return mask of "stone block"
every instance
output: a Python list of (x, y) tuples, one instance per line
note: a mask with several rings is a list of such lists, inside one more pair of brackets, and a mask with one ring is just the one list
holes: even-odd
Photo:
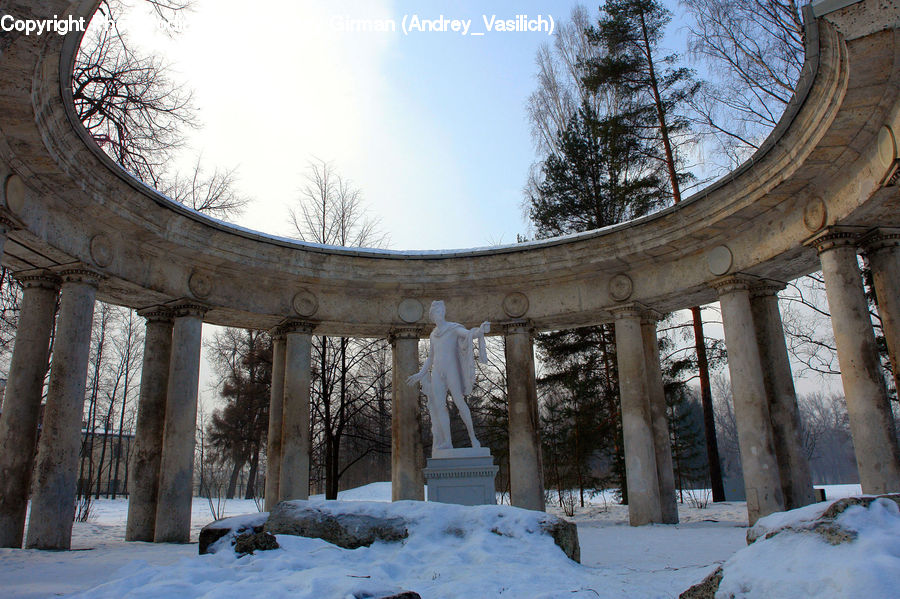
[(424, 473), (427, 484), (429, 501), (465, 505), (491, 505), (496, 504), (494, 480), (499, 468), (494, 464), (488, 448), (460, 448), (435, 451), (435, 457), (428, 459)]
[(347, 549), (369, 546), (377, 540), (387, 542), (400, 541), (408, 536), (408, 522), (401, 517), (383, 518), (362, 514), (349, 513), (345, 514), (333, 513), (319, 508), (312, 502), (299, 500), (281, 502), (275, 506), (265, 524), (265, 531), (274, 534), (287, 534), (321, 539)]

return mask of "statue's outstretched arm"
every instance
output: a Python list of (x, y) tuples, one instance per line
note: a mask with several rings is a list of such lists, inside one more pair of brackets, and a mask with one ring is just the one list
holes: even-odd
[(490, 322), (485, 321), (478, 327), (470, 329), (466, 329), (462, 326), (456, 327), (453, 330), (457, 337), (464, 338), (471, 334), (473, 337), (476, 336), (488, 334), (490, 330)]
[(412, 385), (424, 378), (431, 368), (433, 361), (433, 349), (430, 342), (428, 355), (420, 371), (407, 378), (407, 385)]

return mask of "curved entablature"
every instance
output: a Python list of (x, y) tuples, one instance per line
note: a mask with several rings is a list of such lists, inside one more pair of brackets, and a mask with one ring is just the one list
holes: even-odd
[[(713, 282), (721, 276), (738, 274), (785, 281), (817, 269), (816, 251), (805, 242), (830, 226), (899, 227), (900, 209), (895, 181), (897, 146), (893, 131), (900, 131), (900, 14), (890, 3), (856, 2), (817, 17), (807, 8), (807, 58), (795, 98), (776, 129), (749, 162), (680, 204), (643, 218), (598, 231), (536, 242), (478, 250), (407, 252), (322, 247), (256, 233), (191, 212), (133, 179), (101, 152), (75, 117), (69, 85), (78, 36), (5, 36), (0, 44), (0, 176), (4, 214), (12, 224), (3, 264), (20, 271), (82, 263), (103, 273), (99, 298), (138, 309), (187, 299), (207, 305), (206, 322), (265, 329), (287, 318), (305, 319), (329, 334), (386, 335), (396, 327), (425, 326), (428, 302), (444, 298), (454, 319), (465, 322), (527, 320), (537, 329), (580, 326), (608, 321), (614, 306), (630, 302), (665, 312), (714, 300)], [(51, 14), (92, 15), (95, 2), (81, 2), (73, 11), (66, 2), (48, 0), (14, 7), (21, 16)]]

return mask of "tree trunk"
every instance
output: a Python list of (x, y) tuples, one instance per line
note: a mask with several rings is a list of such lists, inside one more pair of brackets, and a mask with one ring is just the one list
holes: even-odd
[(226, 499), (234, 499), (238, 479), (244, 464), (244, 460), (235, 459), (233, 468), (230, 476), (228, 486), (226, 492)]
[(127, 381), (124, 388), (122, 407), (119, 422), (119, 428), (117, 438), (117, 447), (115, 463), (115, 470), (113, 478), (113, 484), (112, 499), (115, 499), (118, 491), (119, 479), (119, 472), (121, 460), (121, 455), (123, 451), (123, 438), (124, 418), (127, 399)]
[[(88, 438), (86, 455), (88, 460), (88, 470), (86, 480), (86, 488), (84, 492), (85, 496), (90, 495), (92, 491), (91, 487), (93, 479), (93, 454), (97, 409), (97, 401), (99, 394), (99, 376), (105, 339), (105, 332), (106, 320), (101, 317), (100, 324), (100, 335), (95, 356), (94, 371), (92, 381), (89, 409), (88, 428)], [(99, 484), (98, 482), (97, 497), (99, 499)], [(81, 476), (83, 476), (83, 460)]]
[[(708, 365), (702, 328), (702, 318), (700, 306), (691, 307), (694, 328), (702, 402), (707, 440), (707, 450), (710, 476), (714, 502), (724, 501), (724, 490), (715, 435), (715, 426), (710, 388)], [(674, 203), (679, 203), (681, 199), (680, 186), (663, 103), (659, 91), (644, 13), (640, 12), (643, 41), (648, 65), (650, 85), (654, 100), (665, 157)]]
[[(107, 413), (104, 424), (104, 430), (100, 460), (97, 470), (97, 479), (95, 493), (95, 499), (99, 499), (101, 491), (102, 475), (105, 459), (107, 444), (107, 439), (109, 435), (110, 422), (112, 415), (113, 403), (110, 401), (110, 407)], [(109, 490), (107, 485), (106, 495), (109, 496)]]
[(705, 341), (702, 325), (701, 307), (692, 307), (694, 336), (697, 354), (702, 406), (708, 463), (708, 468), (714, 502), (725, 502), (725, 497), (715, 425), (715, 419), (711, 391)]
[(255, 449), (250, 463), (250, 467), (248, 475), (248, 480), (244, 498), (247, 499), (253, 499), (256, 495), (256, 483), (259, 461), (259, 455), (260, 451), (258, 446)]

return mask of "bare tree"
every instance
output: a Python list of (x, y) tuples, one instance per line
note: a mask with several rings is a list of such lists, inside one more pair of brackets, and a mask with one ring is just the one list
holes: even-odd
[(125, 441), (134, 419), (134, 406), (129, 401), (135, 396), (138, 379), (137, 374), (143, 355), (141, 324), (132, 310), (98, 302), (95, 312), (88, 380), (85, 402), (87, 411), (83, 427), (79, 482), (79, 495), (88, 497), (92, 492), (96, 499), (103, 493), (114, 498), (127, 484), (128, 451), (131, 443)]
[[(158, 189), (172, 199), (193, 209), (223, 219), (230, 219), (240, 215), (249, 200), (236, 191), (236, 169), (205, 168), (199, 155), (188, 175), (171, 168), (176, 152), (185, 145), (185, 132), (198, 126), (191, 90), (173, 77), (170, 65), (153, 55), (146, 55), (130, 44), (127, 35), (117, 27), (116, 17), (126, 10), (127, 5), (120, 0), (104, 0), (83, 41), (76, 59), (73, 75), (73, 100), (79, 117), (96, 142), (110, 157), (143, 182)], [(191, 6), (190, 0), (143, 0), (161, 24), (170, 25)]]
[(568, 20), (560, 22), (552, 44), (544, 43), (539, 47), (535, 61), (537, 68), (537, 88), (529, 97), (526, 108), (533, 139), (538, 152), (545, 155), (559, 150), (559, 131), (564, 131), (573, 116), (585, 102), (598, 113), (610, 101), (606, 94), (598, 94), (588, 89), (583, 80), (585, 63), (601, 55), (601, 50), (591, 42), (588, 32), (592, 24), (588, 11), (581, 5), (575, 5)]
[[(808, 0), (749, 0), (745, 2), (726, 0), (680, 0), (694, 21), (689, 25), (691, 52), (705, 60), (714, 79), (703, 84), (695, 105), (696, 117), (705, 132), (716, 144), (712, 156), (723, 156), (727, 159), (722, 168), (734, 168), (754, 151), (777, 123), (794, 94), (804, 64), (806, 39), (802, 11)], [(827, 375), (839, 373), (821, 273), (814, 273), (795, 282), (783, 297), (787, 300), (785, 324), (792, 354), (802, 365), (803, 370)], [(887, 358), (877, 303), (867, 267), (863, 262), (862, 269), (867, 291), (875, 336), (881, 352), (883, 370), (888, 374), (885, 382), (893, 399), (897, 399), (898, 373), (892, 373), (890, 362)]]
[(809, 460), (813, 480), (820, 484), (858, 483), (858, 475), (853, 444), (849, 426), (849, 419), (844, 398), (840, 395), (815, 392), (798, 398), (798, 403), (802, 427), (801, 431), (803, 447)]
[[(192, 103), (192, 94), (181, 84), (176, 83), (171, 76), (170, 67), (156, 56), (143, 56), (129, 45), (127, 37), (116, 25), (116, 16), (123, 10), (123, 4), (115, 0), (105, 0), (98, 9), (99, 19), (95, 16), (76, 57), (72, 83), (72, 93), (77, 114), (98, 145), (124, 168), (149, 185), (158, 185), (172, 153), (184, 144), (184, 129), (197, 126)], [(187, 2), (148, 0), (160, 18), (171, 18), (172, 14), (186, 8)]]
[(250, 199), (236, 190), (236, 168), (227, 169), (215, 168), (208, 173), (202, 162), (202, 157), (198, 155), (194, 167), (189, 174), (176, 173), (171, 176), (163, 176), (158, 183), (158, 189), (173, 200), (189, 207), (196, 211), (208, 214), (226, 220), (233, 219), (242, 213)]
[(231, 468), (225, 495), (227, 499), (234, 498), (239, 479), (243, 477), (244, 466), (249, 466), (245, 498), (253, 498), (257, 487), (256, 481), (260, 463), (260, 455), (265, 443), (268, 426), (268, 412), (270, 397), (272, 350), (272, 340), (267, 334), (256, 331), (234, 328), (226, 328), (216, 332), (206, 345), (209, 352), (209, 360), (218, 377), (217, 390), (226, 403), (212, 413), (206, 433), (207, 444), (214, 449), (221, 462)]
[[(312, 391), (311, 428), (313, 479), (321, 472), (319, 478), (324, 479), (326, 498), (336, 499), (340, 479), (347, 469), (373, 451), (373, 446), (357, 447), (356, 455), (346, 456), (342, 452), (350, 447), (345, 441), (373, 400), (372, 390), (381, 385), (382, 372), (373, 378), (362, 376), (362, 365), (373, 356), (380, 353), (386, 341), (319, 336), (313, 342), (313, 371), (314, 383)], [(289, 211), (295, 233), (304, 241), (327, 245), (348, 246), (384, 246), (387, 237), (377, 231), (377, 220), (370, 218), (363, 207), (361, 192), (348, 180), (339, 175), (332, 164), (320, 159), (310, 163), (297, 205)]]
[(727, 0), (680, 0), (693, 20), (688, 25), (691, 53), (705, 59), (714, 80), (704, 83), (694, 105), (697, 122), (718, 146), (719, 154), (727, 159), (722, 168), (734, 168), (754, 151), (778, 121), (792, 97), (803, 66), (805, 36), (801, 8), (809, 0), (749, 0), (742, 2)]
[[(141, 366), (143, 355), (143, 334), (138, 317), (133, 310), (120, 308), (118, 316), (118, 334), (113, 337), (113, 350), (116, 362), (114, 369), (115, 385), (110, 399), (114, 402), (117, 394), (121, 396), (117, 434), (116, 450), (114, 451), (115, 465), (110, 462), (112, 473), (108, 478), (111, 482), (113, 500), (120, 491), (120, 475), (122, 479), (122, 491), (127, 487), (129, 462), (131, 443), (123, 443), (127, 423), (129, 430), (133, 424), (135, 411), (133, 404), (129, 405), (129, 398), (134, 398), (139, 380), (136, 376)], [(121, 470), (120, 465), (124, 465), (124, 474)]]

